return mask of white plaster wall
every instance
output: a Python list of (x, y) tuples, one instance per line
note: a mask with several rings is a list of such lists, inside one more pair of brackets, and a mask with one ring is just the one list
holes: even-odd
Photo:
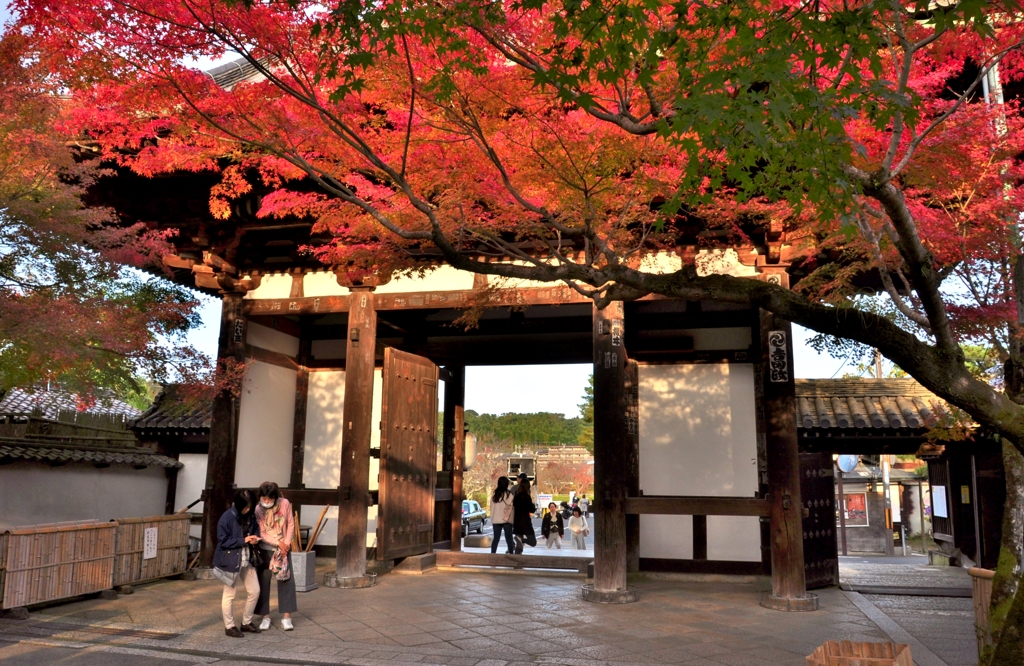
[(119, 518), (145, 517), (164, 514), (167, 490), (167, 476), (164, 468), (152, 467), (140, 470), (120, 465), (102, 468), (74, 463), (59, 467), (52, 467), (44, 463), (24, 461), (0, 466), (0, 529), (44, 523), (92, 519), (104, 521)]
[(291, 458), (294, 430), (294, 418), (296, 379), (296, 371), (257, 361), (253, 361), (246, 371), (241, 397), (235, 477), (235, 483), (240, 487), (254, 487), (265, 481), (272, 481), (286, 487), (290, 479)]
[(261, 325), (250, 321), (247, 326), (247, 343), (252, 346), (284, 354), (293, 357), (297, 356), (299, 347), (299, 338), (266, 326)]
[[(307, 297), (334, 296), (346, 295), (350, 293), (349, 289), (338, 284), (336, 276), (333, 272), (322, 272), (307, 273), (304, 277), (303, 286), (303, 294)], [(286, 293), (285, 297), (289, 297)]]
[[(321, 371), (310, 373), (307, 413), (303, 476), (304, 485), (308, 488), (335, 488), (339, 485), (341, 457), (343, 447), (344, 371)], [(371, 447), (379, 449), (382, 388), (382, 371), (376, 370), (374, 374)], [(337, 541), (337, 508), (332, 506), (327, 515), (328, 522), (316, 544), (335, 545)], [(301, 523), (313, 526), (323, 507), (310, 505), (302, 508)], [(368, 508), (367, 545), (374, 545), (377, 511), (375, 506)], [(375, 458), (370, 458), (369, 490), (378, 490), (379, 461)]]
[[(641, 365), (639, 369), (640, 429), (640, 488), (649, 495), (732, 496), (753, 497), (757, 487), (754, 369), (751, 364)], [(708, 516), (708, 558), (721, 560), (760, 561), (760, 534), (758, 518)], [(685, 559), (692, 556), (692, 519), (687, 516), (641, 516), (641, 557)]]
[(695, 263), (698, 274), (702, 276), (714, 274), (730, 275), (738, 277), (751, 277), (758, 274), (757, 266), (748, 266), (741, 263), (737, 252), (733, 249), (716, 250), (701, 250), (695, 259)]
[[(200, 497), (206, 485), (208, 461), (208, 455), (204, 453), (199, 454), (193, 453), (181, 453), (178, 460), (185, 466), (178, 470), (176, 485), (174, 511), (184, 508)], [(200, 502), (189, 510), (190, 513), (202, 513), (205, 502)]]
[(473, 289), (474, 274), (470, 272), (456, 269), (448, 265), (442, 265), (421, 275), (397, 276), (387, 283), (378, 287), (375, 293), (402, 293), (436, 291), (450, 291), (469, 290)]
[(244, 298), (249, 299), (278, 299), (289, 298), (291, 292), (292, 276), (288, 274), (263, 275), (259, 287), (246, 293)]

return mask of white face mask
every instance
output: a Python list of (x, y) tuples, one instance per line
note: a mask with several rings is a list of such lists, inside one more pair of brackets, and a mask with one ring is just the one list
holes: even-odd
[(261, 506), (266, 509), (274, 508), (275, 502), (272, 501), (270, 502), (261, 501)]

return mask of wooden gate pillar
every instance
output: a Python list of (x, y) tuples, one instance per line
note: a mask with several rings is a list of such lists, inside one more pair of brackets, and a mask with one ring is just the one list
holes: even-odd
[(374, 373), (374, 358), (376, 342), (376, 316), (373, 291), (368, 288), (353, 288), (350, 303), (345, 368), (345, 393), (343, 411), (343, 433), (339, 485), (336, 572), (325, 577), (325, 585), (329, 587), (356, 588), (373, 586), (377, 575), (367, 573), (367, 514), (370, 503), (369, 488), (370, 453), (372, 425)]
[(638, 601), (637, 593), (627, 588), (627, 524), (625, 507), (629, 478), (629, 452), (632, 446), (628, 425), (626, 379), (627, 360), (624, 344), (624, 305), (616, 300), (601, 310), (594, 308), (593, 320), (594, 380), (594, 508), (595, 552), (593, 584), (582, 587), (584, 600), (605, 603), (626, 603)]
[(450, 473), (452, 493), (451, 518), (451, 551), (461, 551), (462, 543), (461, 535), (462, 523), (462, 496), (464, 441), (465, 365), (450, 365), (446, 366), (450, 379), (446, 382), (443, 413), (443, 423), (442, 456), (445, 470)]
[[(213, 399), (202, 532), (201, 564), (205, 567), (211, 566), (217, 540), (217, 524), (223, 512), (229, 508), (234, 490), (240, 393), (233, 387), (222, 386)], [(222, 313), (218, 349), (217, 379), (222, 381), (225, 370), (230, 370), (230, 365), (245, 363), (246, 319), (243, 313), (243, 299), (240, 293), (226, 293), (222, 300)]]
[[(628, 442), (626, 479), (627, 487), (627, 496), (634, 497), (639, 495), (639, 366), (635, 360), (628, 360), (626, 368), (626, 393)], [(626, 514), (626, 523), (627, 573), (639, 573), (640, 514)]]
[(770, 535), (772, 592), (761, 593), (761, 606), (778, 610), (799, 611), (817, 610), (818, 596), (806, 592), (803, 546), (803, 510), (800, 489), (800, 470), (798, 449), (791, 323), (762, 311), (760, 322), (760, 337), (762, 350), (763, 390), (762, 408), (764, 414), (768, 484), (768, 498), (770, 506)]

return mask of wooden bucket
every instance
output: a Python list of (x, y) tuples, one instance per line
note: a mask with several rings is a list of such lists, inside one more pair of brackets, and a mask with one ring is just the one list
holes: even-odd
[(905, 644), (896, 644), (889, 642), (880, 643), (845, 641), (828, 641), (805, 658), (808, 666), (913, 666), (910, 647)]
[(113, 584), (114, 540), (117, 522), (78, 521), (69, 523), (57, 523), (16, 528), (6, 532), (6, 557), (2, 608), (8, 609), (110, 589)]
[[(188, 513), (147, 517), (116, 520), (117, 527), (114, 572), (114, 585), (127, 585), (183, 573), (187, 567), (189, 543), (189, 527), (191, 518)], [(155, 557), (145, 558), (145, 531), (154, 529), (157, 535)]]

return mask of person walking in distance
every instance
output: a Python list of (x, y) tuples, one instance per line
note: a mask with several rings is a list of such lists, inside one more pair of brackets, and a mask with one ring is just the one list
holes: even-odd
[(554, 545), (557, 549), (561, 549), (561, 540), (564, 535), (564, 524), (562, 516), (559, 514), (557, 505), (553, 502), (548, 504), (548, 510), (543, 517), (541, 531), (546, 540), (546, 545), (549, 550)]
[[(260, 590), (257, 575), (252, 564), (255, 557), (252, 549), (259, 540), (259, 531), (252, 511), (256, 496), (249, 489), (240, 489), (234, 495), (232, 507), (221, 516), (217, 526), (217, 545), (212, 562), (214, 576), (224, 583), (222, 594), (222, 614), (226, 635), (235, 638), (243, 637), (243, 632), (260, 633), (259, 629), (251, 623)], [(247, 594), (246, 602), (243, 610), (241, 630), (235, 625), (232, 607), (238, 582), (242, 582)]]
[(589, 526), (586, 518), (579, 507), (574, 507), (572, 517), (569, 518), (568, 525), (571, 537), (571, 545), (573, 550), (586, 550), (586, 545), (585, 538), (589, 533)]
[(255, 613), (264, 617), (259, 628), (266, 631), (271, 628), (270, 606), (271, 577), (277, 579), (278, 609), (282, 616), (280, 625), (283, 630), (288, 631), (294, 628), (291, 616), (297, 609), (295, 580), (292, 575), (292, 564), (290, 552), (295, 528), (294, 514), (290, 502), (281, 496), (278, 484), (273, 482), (265, 482), (259, 486), (259, 503), (256, 509), (256, 520), (260, 527), (261, 538), (259, 545), (264, 555), (263, 561), (257, 568), (260, 589), (259, 600)]
[(589, 501), (584, 493), (580, 498), (578, 505), (584, 517), (588, 515), (589, 507)]
[(532, 521), (532, 516), (537, 510), (531, 496), (530, 481), (522, 474), (513, 499), (514, 516), (513, 521), (513, 532), (515, 539), (515, 554), (523, 553), (524, 543), (532, 547), (538, 545)]
[(514, 553), (513, 528), (514, 511), (513, 500), (514, 494), (509, 488), (509, 479), (503, 475), (497, 481), (496, 487), (492, 494), (490, 504), (493, 535), (491, 546), (491, 552), (496, 554), (499, 541), (504, 533), (506, 554)]

